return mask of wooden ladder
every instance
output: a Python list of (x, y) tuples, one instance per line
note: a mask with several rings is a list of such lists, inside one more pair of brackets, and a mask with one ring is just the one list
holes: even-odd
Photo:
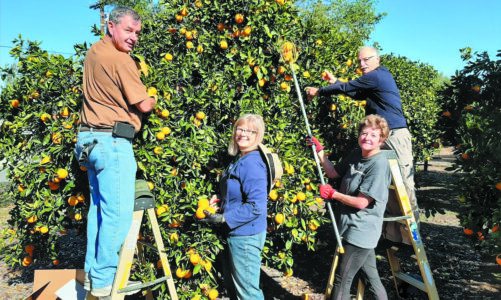
[[(173, 279), (168, 262), (164, 246), (162, 237), (157, 220), (155, 212), (155, 202), (153, 197), (140, 197), (135, 199), (133, 218), (131, 227), (125, 241), (122, 246), (119, 257), (119, 262), (113, 284), (110, 297), (104, 297), (108, 300), (123, 300), (127, 292), (136, 291), (145, 288), (149, 288), (145, 299), (153, 300), (152, 291), (150, 287), (166, 282), (169, 290), (171, 300), (178, 300), (177, 294)], [(138, 258), (144, 262), (143, 248), (145, 246), (158, 252), (164, 273), (164, 277), (145, 283), (128, 287), (127, 286), (131, 268), (133, 263), (134, 255), (136, 253)], [(137, 240), (145, 210), (147, 212), (155, 240), (156, 246)], [(98, 298), (91, 295), (91, 293), (87, 293), (87, 300), (94, 300)]]
[[(397, 222), (404, 225), (414, 250), (415, 255), (412, 256), (417, 260), (423, 281), (418, 280), (402, 271), (400, 265), (400, 260), (395, 254), (399, 249), (395, 247), (391, 247), (387, 252), (390, 264), (398, 297), (401, 298), (398, 288), (401, 283), (405, 282), (421, 290), (427, 294), (430, 300), (438, 300), (439, 298), (425, 250), (409, 200), (403, 179), (401, 175), (396, 154), (393, 150), (383, 150), (389, 162), (392, 178), (392, 184), (390, 187), (390, 194), (389, 201), (394, 198), (397, 201), (400, 208), (400, 216), (384, 218), (384, 222)], [(329, 300), (332, 291), (336, 269), (340, 254), (338, 247), (335, 254), (328, 281), (325, 295), (325, 299)], [(362, 300), (365, 288), (361, 280), (359, 280), (356, 300)]]

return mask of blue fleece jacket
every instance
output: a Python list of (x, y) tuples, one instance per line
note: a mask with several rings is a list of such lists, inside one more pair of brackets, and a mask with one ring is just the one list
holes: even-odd
[(220, 182), (220, 188), (222, 201), (221, 210), (230, 229), (230, 235), (239, 236), (253, 235), (265, 231), (267, 227), (267, 174), (266, 166), (260, 154), (257, 150), (247, 154), (228, 166)]
[(395, 82), (391, 74), (385, 66), (379, 66), (378, 68), (354, 80), (345, 83), (339, 81), (327, 87), (320, 88), (318, 92), (321, 96), (341, 94), (346, 94), (354, 99), (367, 101), (365, 109), (366, 115), (377, 114), (387, 120), (390, 129), (402, 128), (407, 127), (406, 121), (403, 112), (401, 100), (399, 92)]

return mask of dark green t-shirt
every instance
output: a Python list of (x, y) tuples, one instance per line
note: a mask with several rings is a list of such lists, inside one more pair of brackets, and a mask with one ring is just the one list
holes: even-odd
[(359, 147), (335, 166), (335, 170), (343, 178), (338, 192), (352, 196), (358, 196), (359, 192), (375, 200), (362, 210), (340, 203), (338, 203), (336, 211), (336, 217), (341, 235), (345, 241), (356, 246), (369, 249), (376, 247), (381, 234), (384, 214), (388, 198), (391, 175), (389, 164), (385, 155), (381, 152), (366, 158), (362, 156), (362, 152)]

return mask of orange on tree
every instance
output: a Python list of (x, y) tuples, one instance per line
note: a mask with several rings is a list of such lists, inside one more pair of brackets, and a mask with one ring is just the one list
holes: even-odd
[(259, 86), (262, 87), (263, 87), (266, 82), (267, 81), (263, 78), (261, 78), (258, 82)]
[(287, 269), (284, 274), (285, 277), (291, 277), (293, 273), (293, 270), (291, 269)]
[(158, 146), (156, 147), (155, 147), (153, 151), (155, 154), (159, 155), (163, 153), (163, 151), (162, 147)]
[(23, 192), (25, 189), (23, 185), (21, 183), (18, 187), (18, 191), (21, 192)]
[(448, 117), (451, 116), (451, 113), (447, 111), (443, 113), (443, 117), (444, 116)]
[(196, 113), (196, 118), (201, 120), (205, 118), (205, 113), (201, 111), (200, 111)]
[(278, 192), (276, 190), (272, 190), (269, 195), (270, 199), (274, 200), (273, 201), (277, 200), (278, 196)]
[(38, 219), (36, 215), (33, 215), (29, 217), (28, 216), (27, 221), (29, 223), (33, 223), (37, 221)]
[(473, 231), (470, 229), (465, 228), (464, 230), (465, 234), (469, 235), (473, 234)]
[(190, 262), (194, 265), (196, 265), (200, 263), (201, 259), (200, 255), (196, 253), (191, 255), (190, 256)]
[(220, 40), (220, 47), (223, 49), (227, 49), (228, 45), (226, 40), (222, 40), (221, 42)]
[(169, 238), (169, 240), (173, 242), (177, 242), (179, 239), (179, 237), (177, 233), (172, 233)]
[(298, 197), (296, 198), (300, 201), (305, 201), (306, 197), (306, 196), (303, 192), (299, 192), (296, 197)]
[(472, 88), (475, 92), (479, 92), (480, 91), (480, 87), (479, 86), (475, 86)]
[(165, 138), (165, 134), (161, 131), (156, 134), (156, 138), (159, 140), (163, 140)]
[(15, 99), (13, 100), (11, 100), (11, 106), (15, 108), (19, 106), (19, 100)]
[(285, 216), (282, 214), (280, 213), (276, 215), (275, 218), (275, 222), (278, 224), (283, 224), (284, 220), (285, 220)]
[(198, 208), (207, 209), (209, 208), (210, 204), (207, 198), (203, 198), (199, 200), (197, 204)]
[(496, 184), (496, 188), (500, 190), (501, 190), (501, 182), (500, 182)]
[(65, 179), (68, 175), (68, 171), (64, 169), (59, 169), (57, 172), (57, 174), (58, 178), (63, 179)]
[(76, 215), (75, 213), (74, 219), (78, 221), (82, 220), (82, 218), (83, 218), (81, 214), (77, 213)]
[(282, 90), (287, 90), (289, 87), (287, 83), (286, 82), (282, 82), (280, 86)]
[(215, 289), (211, 289), (209, 292), (208, 296), (210, 300), (214, 300), (217, 299), (217, 298), (219, 294), (217, 290)]
[(496, 261), (500, 266), (501, 264), (501, 254), (499, 254), (498, 256), (497, 254)]
[(78, 194), (77, 192), (76, 198), (79, 202), (83, 202), (85, 201), (85, 197), (80, 191)]
[(241, 14), (237, 14), (235, 17), (235, 19), (237, 23), (242, 23), (244, 19), (244, 16)]
[(172, 61), (173, 59), (173, 58), (172, 54), (167, 53), (165, 56), (165, 59), (168, 61)]
[(160, 116), (163, 118), (167, 118), (170, 114), (170, 113), (167, 109), (163, 109), (160, 113)]
[(201, 8), (203, 5), (203, 4), (201, 0), (197, 0), (196, 2), (195, 0), (195, 5), (197, 8)]
[(27, 256), (23, 259), (22, 264), (22, 265), (26, 267), (27, 266), (31, 264), (32, 262), (32, 258), (29, 256)]
[(61, 116), (66, 117), (70, 116), (69, 115), (69, 109), (66, 107), (64, 107), (61, 113)]
[(176, 271), (176, 276), (179, 278), (184, 278), (185, 274), (186, 276), (187, 271), (183, 270), (185, 269), (179, 268)]
[(180, 13), (182, 16), (187, 16), (188, 15), (188, 11), (187, 7), (183, 7), (183, 8)]
[(190, 41), (189, 40), (186, 44), (186, 46), (188, 49), (192, 49), (194, 46), (192, 42)]
[(51, 116), (49, 114), (45, 113), (43, 113), (40, 118), (43, 122), (46, 122), (51, 119)]
[(202, 45), (200, 45), (197, 47), (197, 51), (198, 53), (202, 53), (204, 50)]
[(68, 200), (68, 204), (71, 206), (75, 206), (79, 203), (78, 199), (74, 196), (70, 196)]
[(33, 256), (33, 251), (35, 248), (34, 246), (30, 244), (31, 245), (28, 245), (25, 247), (25, 251), (31, 256)]
[(199, 219), (204, 219), (206, 216), (205, 212), (203, 211), (207, 209), (201, 208), (197, 208), (196, 213), (196, 217)]
[(278, 69), (278, 73), (281, 74), (283, 74), (286, 70), (287, 69), (283, 66), (280, 66)]
[(219, 23), (218, 26), (218, 30), (223, 31), (225, 27), (223, 23)]
[(248, 36), (250, 35), (252, 30), (251, 26), (246, 26), (243, 31), (242, 34), (244, 36)]

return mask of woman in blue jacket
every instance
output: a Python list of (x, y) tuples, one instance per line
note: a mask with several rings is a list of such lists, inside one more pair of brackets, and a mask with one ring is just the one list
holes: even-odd
[(259, 287), (261, 260), (261, 253), (265, 243), (267, 223), (267, 207), (268, 187), (267, 168), (258, 149), (258, 145), (262, 142), (265, 129), (262, 117), (258, 115), (245, 114), (236, 121), (228, 151), (230, 155), (235, 156), (235, 160), (228, 166), (220, 181), (221, 203), (220, 209), (221, 213), (215, 214), (208, 213), (205, 222), (212, 223), (226, 223), (229, 228), (229, 232), (226, 239), (228, 247), (225, 264), (230, 268), (231, 278), (225, 278), (225, 282), (231, 280), (234, 286), (234, 293), (229, 289), (231, 299), (248, 300), (254, 300), (265, 299)]

